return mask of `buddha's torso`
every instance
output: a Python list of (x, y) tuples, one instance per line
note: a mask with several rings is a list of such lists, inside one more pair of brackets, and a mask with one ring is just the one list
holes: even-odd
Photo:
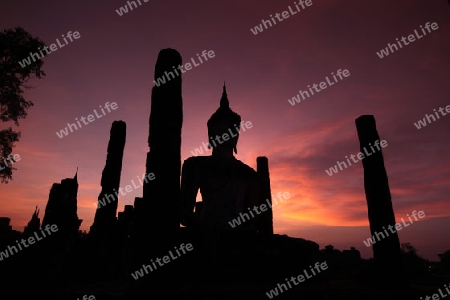
[(255, 200), (255, 196), (254, 183), (256, 179), (256, 172), (250, 167), (233, 157), (222, 157), (206, 156), (204, 157), (197, 157), (189, 158), (194, 160), (194, 173), (196, 178), (196, 182), (199, 186), (203, 204), (200, 219), (205, 223), (221, 225), (226, 225), (233, 219), (237, 217), (239, 213), (247, 211), (247, 207), (250, 207)]

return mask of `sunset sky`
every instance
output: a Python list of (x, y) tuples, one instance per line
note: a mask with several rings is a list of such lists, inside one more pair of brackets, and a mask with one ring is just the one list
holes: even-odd
[[(370, 235), (361, 161), (331, 176), (324, 171), (360, 150), (354, 119), (363, 114), (375, 115), (379, 136), (389, 144), (383, 150), (397, 223), (413, 211), (423, 210), (426, 217), (399, 232), (400, 242), (411, 242), (425, 259), (438, 260), (437, 254), (450, 249), (450, 240), (447, 230), (450, 224), (450, 116), (444, 116), (420, 129), (413, 124), (440, 107), (449, 105), (450, 83), (450, 6), (447, 0), (426, 0), (404, 1), (312, 0), (312, 5), (256, 35), (250, 30), (272, 15), (294, 8), (293, 0), (271, 1), (242, 0), (218, 1), (141, 1), (142, 5), (120, 16), (115, 11), (128, 3), (123, 0), (112, 0), (104, 2), (11, 0), (0, 4), (0, 30), (21, 26), (50, 45), (69, 31), (80, 33), (80, 37), (45, 57), (43, 68), (47, 75), (43, 80), (33, 80), (24, 97), (35, 103), (26, 119), (20, 121), (21, 139), (12, 151), (22, 158), (14, 166), (13, 181), (0, 187), (0, 216), (10, 217), (13, 229), (22, 230), (31, 217), (36, 205), (40, 207), (42, 220), (51, 185), (75, 174), (78, 166), (78, 217), (83, 220), (81, 230), (89, 230), (94, 217), (111, 125), (114, 120), (124, 120), (128, 126), (121, 179), (122, 188), (145, 171), (151, 92), (155, 62), (161, 48), (174, 48), (180, 52), (185, 63), (204, 51), (214, 50), (214, 57), (183, 74), (183, 105), (182, 160), (192, 156), (192, 151), (207, 141), (207, 120), (218, 107), (224, 79), (226, 81), (230, 107), (254, 126), (240, 135), (237, 158), (255, 169), (257, 156), (266, 156), (269, 160), (272, 193), (290, 192), (291, 198), (274, 207), (274, 232), (312, 240), (323, 246), (330, 244), (341, 250), (355, 246), (365, 258), (372, 257), (372, 249), (362, 244)], [(107, 102), (116, 102), (118, 108), (60, 139), (55, 133), (82, 116), (86, 117)], [(309, 86), (324, 81), (339, 69), (350, 71), (349, 76), (293, 106), (287, 101)], [(436, 22), (439, 28), (381, 59), (376, 52), (421, 29), (427, 22)], [(119, 211), (142, 195), (142, 189), (136, 189), (119, 199)], [(12, 123), (2, 123), (0, 128), (14, 127)]]

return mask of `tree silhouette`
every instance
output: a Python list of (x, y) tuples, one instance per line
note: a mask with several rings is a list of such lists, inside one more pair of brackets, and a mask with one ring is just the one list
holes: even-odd
[(428, 265), (428, 261), (417, 254), (417, 250), (411, 243), (407, 242), (408, 243), (402, 243), (401, 246), (402, 257), (403, 263), (409, 276), (422, 276), (425, 274), (427, 265)]
[(412, 256), (417, 256), (417, 252), (416, 248), (410, 243), (409, 242), (405, 243), (402, 243), (401, 246), (401, 250), (404, 254)]
[[(45, 45), (39, 38), (32, 36), (21, 27), (11, 29), (6, 29), (0, 32), (0, 120), (4, 122), (14, 121), (15, 126), (19, 126), (19, 119), (24, 119), (27, 115), (27, 109), (35, 104), (30, 101), (25, 100), (23, 96), (24, 88), (31, 88), (25, 84), (33, 77), (40, 79), (46, 75), (42, 70), (43, 62), (41, 59), (37, 59), (30, 60), (31, 64), (18, 64), (33, 53), (39, 53)], [(11, 163), (4, 164), (3, 158), (7, 159), (11, 153), (15, 142), (19, 141), (20, 133), (15, 131), (10, 127), (0, 131), (0, 152), (1, 156), (0, 177), (1, 183), (8, 183), (12, 178), (12, 170), (15, 170)]]
[(442, 268), (447, 271), (450, 271), (450, 250), (448, 250), (443, 253), (438, 255), (440, 259), (440, 264), (441, 268)]

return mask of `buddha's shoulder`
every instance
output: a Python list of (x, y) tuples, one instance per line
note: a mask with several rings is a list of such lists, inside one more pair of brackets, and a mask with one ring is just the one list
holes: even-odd
[(236, 163), (237, 165), (242, 171), (243, 172), (247, 173), (253, 175), (251, 174), (256, 174), (256, 171), (252, 168), (241, 161), (240, 160), (236, 160)]
[[(217, 158), (215, 158), (211, 156), (194, 156), (187, 158), (184, 162), (184, 166), (188, 167), (186, 168), (197, 166), (205, 166), (217, 163)], [(231, 159), (228, 161), (221, 161), (221, 164), (225, 162), (230, 165), (234, 165), (240, 172), (245, 173), (252, 174), (256, 174), (256, 171), (252, 168), (241, 161), (237, 159)]]
[(202, 163), (207, 163), (209, 160), (210, 156), (193, 156), (186, 159), (185, 159), (183, 164), (188, 165), (190, 165)]

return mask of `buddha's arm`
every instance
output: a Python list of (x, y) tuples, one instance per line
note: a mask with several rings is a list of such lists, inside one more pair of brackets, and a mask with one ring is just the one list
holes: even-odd
[(184, 161), (182, 169), (181, 185), (180, 206), (180, 214), (181, 218), (180, 222), (185, 226), (188, 226), (195, 222), (194, 208), (196, 200), (197, 193), (199, 188), (199, 179), (195, 171), (195, 161), (193, 158), (189, 158)]

